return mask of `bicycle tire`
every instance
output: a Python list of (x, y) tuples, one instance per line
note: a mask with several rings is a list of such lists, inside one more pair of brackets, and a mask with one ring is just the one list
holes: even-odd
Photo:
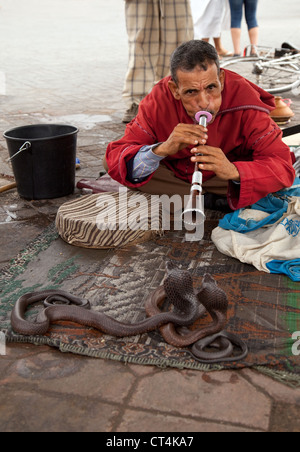
[(222, 64), (222, 68), (229, 69), (233, 71), (238, 73), (255, 84), (271, 94), (279, 94), (290, 91), (299, 87), (300, 85), (300, 70), (298, 76), (296, 71), (295, 74), (296, 79), (291, 83), (277, 87), (272, 88), (268, 88), (259, 84), (255, 78), (255, 74), (252, 74), (252, 72), (241, 70), (241, 64), (247, 63), (264, 62), (268, 61), (273, 61), (273, 59), (260, 57), (251, 56), (249, 57), (241, 57), (230, 59)]

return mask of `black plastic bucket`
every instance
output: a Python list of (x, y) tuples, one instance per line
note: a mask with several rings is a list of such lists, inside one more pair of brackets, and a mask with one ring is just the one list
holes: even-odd
[(75, 127), (68, 125), (41, 124), (15, 128), (5, 132), (4, 137), (6, 140), (16, 182), (19, 195), (24, 198), (33, 200), (42, 199), (52, 199), (70, 195), (74, 192), (75, 184), (76, 157), (77, 135), (79, 130)]

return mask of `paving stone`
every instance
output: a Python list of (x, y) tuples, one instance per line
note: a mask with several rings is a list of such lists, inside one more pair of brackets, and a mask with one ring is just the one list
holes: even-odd
[(37, 393), (36, 390), (29, 390), (25, 385), (24, 388), (16, 388), (12, 387), (13, 391), (1, 391), (0, 396), (0, 432), (103, 432), (110, 431), (112, 421), (117, 412), (116, 408), (107, 404), (82, 397), (71, 396), (62, 398), (60, 394)]
[(277, 402), (280, 402), (294, 404), (300, 406), (300, 388), (295, 388), (289, 387), (271, 378), (266, 376), (259, 372), (249, 369), (243, 369), (242, 374), (246, 376), (252, 384), (258, 387), (266, 393), (273, 399)]
[[(236, 426), (225, 424), (221, 422), (217, 423), (202, 420), (201, 422), (194, 419), (188, 419), (181, 416), (171, 416), (167, 414), (162, 414), (140, 411), (126, 410), (123, 416), (123, 420), (117, 430), (119, 432), (155, 432), (159, 433), (168, 432), (177, 433), (218, 432), (251, 432), (255, 431), (248, 428), (244, 428)], [(199, 437), (198, 439), (198, 446), (199, 444)]]
[(284, 432), (299, 433), (300, 427), (299, 408), (294, 405), (285, 403), (281, 404), (280, 403), (276, 403), (272, 410), (271, 421), (270, 420), (271, 427), (270, 431), (279, 433), (280, 432)]
[(107, 362), (103, 360), (87, 358), (83, 358), (69, 354), (62, 355), (50, 350), (46, 352), (16, 360), (10, 367), (5, 378), (5, 383), (10, 384), (23, 383), (27, 385), (34, 384), (37, 391), (52, 391), (61, 394), (67, 394), (80, 395), (84, 397), (94, 397), (117, 403), (121, 403), (127, 395), (135, 379), (131, 372), (122, 364), (111, 361)]
[(155, 409), (178, 415), (201, 417), (213, 421), (224, 421), (259, 429), (268, 430), (271, 403), (269, 399), (241, 377), (239, 373), (226, 371), (201, 374), (197, 372), (181, 372), (172, 370), (153, 375), (149, 378), (145, 377), (140, 383), (130, 402), (130, 406), (142, 408)]

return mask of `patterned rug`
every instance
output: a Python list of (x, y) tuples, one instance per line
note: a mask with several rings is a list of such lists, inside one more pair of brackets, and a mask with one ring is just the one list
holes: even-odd
[[(149, 242), (115, 250), (88, 250), (70, 246), (60, 239), (53, 225), (46, 230), (6, 268), (0, 271), (0, 330), (6, 334), (8, 341), (50, 345), (58, 348), (63, 352), (70, 352), (97, 358), (103, 358), (146, 365), (208, 371), (252, 367), (292, 386), (300, 386), (300, 359), (296, 352), (300, 349), (293, 334), (300, 330), (300, 311), (299, 284), (291, 281), (285, 276), (271, 275), (257, 271), (254, 267), (240, 263), (219, 253), (210, 239), (212, 229), (217, 226), (221, 214), (211, 211), (206, 222), (205, 238), (200, 242), (185, 242), (183, 231), (170, 232)], [(238, 335), (249, 345), (249, 356), (241, 362), (209, 365), (197, 362), (187, 353), (165, 343), (158, 331), (143, 335), (120, 339), (105, 335), (95, 329), (82, 327), (70, 322), (57, 322), (46, 335), (29, 337), (15, 334), (10, 327), (10, 314), (16, 300), (25, 293), (39, 290), (62, 289), (89, 300), (94, 310), (103, 312), (123, 322), (135, 322), (145, 318), (144, 303), (149, 294), (162, 284), (165, 274), (165, 262), (171, 260), (189, 270), (193, 277), (195, 287), (200, 286), (204, 273), (211, 273), (228, 295), (229, 305), (227, 331)], [(29, 317), (35, 317), (42, 306), (36, 305), (29, 310)]]

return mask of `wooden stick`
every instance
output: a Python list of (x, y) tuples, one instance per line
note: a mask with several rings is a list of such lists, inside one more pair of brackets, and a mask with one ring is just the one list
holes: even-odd
[(7, 185), (0, 187), (0, 193), (10, 190), (17, 187), (17, 185), (14, 181), (14, 183), (11, 183)]

